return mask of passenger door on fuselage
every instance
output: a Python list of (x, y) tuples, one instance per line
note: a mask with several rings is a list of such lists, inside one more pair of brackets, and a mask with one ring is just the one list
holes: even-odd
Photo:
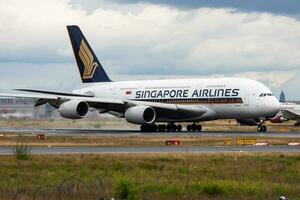
[(250, 102), (250, 94), (245, 94), (243, 98), (243, 102), (244, 106), (249, 106)]

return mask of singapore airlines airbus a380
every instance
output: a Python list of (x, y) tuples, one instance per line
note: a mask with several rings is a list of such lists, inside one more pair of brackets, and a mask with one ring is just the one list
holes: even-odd
[(272, 94), (269, 88), (263, 84), (253, 80), (242, 78), (208, 78), (190, 79), (129, 81), (115, 82), (111, 81), (78, 26), (73, 25), (67, 27), (72, 46), (81, 77), (82, 83), (87, 84), (84, 88), (75, 90), (70, 93), (66, 93), (26, 89), (16, 89), (20, 91), (30, 92), (33, 94), (1, 94), (5, 96), (24, 98), (32, 98), (36, 99), (35, 106), (39, 106), (47, 103), (58, 109), (60, 116), (71, 119), (80, 119), (85, 117), (91, 108), (99, 110), (99, 113), (108, 113), (118, 117), (125, 118), (128, 122), (140, 125), (141, 131), (179, 131), (183, 129), (179, 122), (191, 122), (186, 127), (188, 131), (201, 131), (202, 127), (198, 122), (219, 119), (236, 119), (239, 123), (247, 125), (257, 125), (258, 132), (266, 131), (266, 126), (262, 125), (264, 120), (275, 116), (278, 112), (280, 108), (279, 102)]

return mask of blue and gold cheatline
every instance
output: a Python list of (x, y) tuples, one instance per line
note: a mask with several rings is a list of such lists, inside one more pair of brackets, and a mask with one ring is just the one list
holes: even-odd
[(91, 52), (87, 46), (84, 40), (82, 39), (79, 50), (79, 56), (81, 60), (84, 65), (84, 71), (82, 77), (82, 79), (88, 79), (92, 78), (94, 74), (96, 69), (99, 65), (95, 62), (94, 63), (94, 58)]

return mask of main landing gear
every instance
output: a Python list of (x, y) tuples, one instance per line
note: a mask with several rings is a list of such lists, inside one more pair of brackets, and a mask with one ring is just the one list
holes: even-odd
[(192, 132), (190, 131), (197, 132), (195, 131), (200, 132), (201, 132), (202, 128), (203, 127), (199, 124), (196, 124), (195, 123), (187, 125), (187, 131)]
[[(141, 133), (142, 132), (181, 132), (182, 130), (182, 125), (168, 124), (167, 125), (163, 124), (155, 125), (157, 124), (144, 124), (140, 126)], [(192, 123), (194, 124), (190, 124), (186, 126), (187, 131), (192, 132), (199, 132), (202, 130), (202, 126), (200, 124)]]
[(164, 131), (171, 132), (177, 132), (175, 131), (179, 132), (182, 131), (182, 127), (181, 125), (169, 124), (168, 125), (162, 124), (158, 125), (154, 124), (144, 124), (140, 126), (141, 133), (142, 132), (157, 132), (155, 131), (162, 132), (166, 132)]
[(267, 127), (264, 125), (258, 125), (257, 127), (257, 131), (260, 132), (266, 132), (267, 131)]

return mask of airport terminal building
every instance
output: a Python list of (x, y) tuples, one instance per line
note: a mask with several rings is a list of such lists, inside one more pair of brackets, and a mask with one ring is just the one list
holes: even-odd
[(24, 98), (8, 98), (0, 97), (0, 118), (3, 118), (8, 119), (12, 118), (29, 119), (27, 118), (35, 119), (51, 117), (53, 114), (53, 110), (51, 106), (47, 105), (36, 107), (34, 107), (35, 101), (36, 100)]

